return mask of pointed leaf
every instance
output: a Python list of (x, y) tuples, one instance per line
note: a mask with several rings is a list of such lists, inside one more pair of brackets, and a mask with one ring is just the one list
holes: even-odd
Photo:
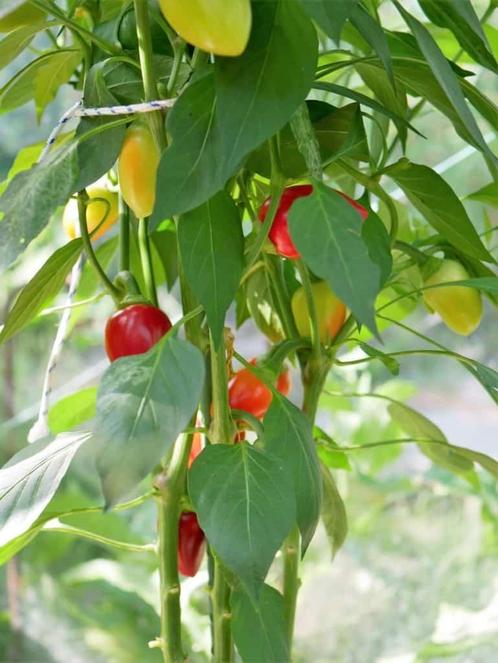
[(264, 419), (264, 446), (273, 455), (279, 458), (287, 473), (293, 478), (297, 513), (297, 522), (302, 535), (303, 549), (306, 550), (313, 536), (320, 516), (321, 500), (321, 484), (319, 464), (312, 432), (312, 427), (307, 417), (287, 399), (274, 396), (270, 407)]
[(323, 485), (323, 499), (321, 516), (327, 534), (333, 558), (342, 546), (346, 538), (348, 530), (348, 525), (347, 516), (343, 500), (340, 495), (330, 471), (322, 465), (321, 468), (321, 473)]
[(302, 6), (314, 21), (337, 43), (339, 42), (342, 29), (345, 23), (355, 8), (359, 0), (335, 0), (331, 3), (330, 0), (301, 0)]
[(350, 17), (351, 22), (378, 55), (382, 62), (390, 82), (394, 87), (394, 78), (390, 51), (386, 35), (380, 23), (375, 20), (361, 4), (354, 7)]
[(292, 485), (292, 480), (279, 459), (244, 442), (234, 445), (217, 444), (206, 447), (195, 461), (189, 473), (189, 494), (196, 509), (200, 524), (215, 552), (226, 567), (238, 577), (252, 596), (256, 598), (274, 557), (294, 523), (296, 518)]

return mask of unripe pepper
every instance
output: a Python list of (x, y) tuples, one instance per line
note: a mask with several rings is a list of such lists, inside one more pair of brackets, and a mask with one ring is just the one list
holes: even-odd
[[(344, 304), (332, 291), (325, 281), (321, 281), (311, 284), (312, 293), (318, 321), (319, 334), (321, 342), (326, 344), (336, 336), (344, 323), (346, 315), (346, 308)], [(291, 302), (292, 311), (298, 332), (303, 337), (310, 337), (310, 317), (304, 288), (300, 287), (294, 292)]]
[[(301, 257), (291, 238), (288, 227), (288, 216), (289, 210), (296, 199), (310, 195), (314, 188), (310, 185), (297, 185), (285, 188), (281, 196), (278, 208), (275, 216), (268, 236), (270, 240), (274, 245), (278, 254), (291, 259), (295, 259)], [(368, 211), (360, 204), (342, 192), (335, 191), (340, 195), (358, 211), (363, 220), (368, 216)], [(271, 203), (271, 198), (267, 198), (259, 210), (259, 221), (264, 222)]]
[(116, 312), (107, 322), (105, 330), (105, 350), (111, 362), (120, 357), (141, 354), (146, 352), (162, 338), (171, 328), (171, 323), (168, 317), (162, 310), (148, 304), (134, 304)]
[[(235, 374), (229, 385), (229, 402), (230, 408), (245, 411), (258, 418), (264, 417), (272, 401), (272, 394), (269, 388), (252, 372), (247, 368), (243, 368)], [(284, 396), (288, 395), (290, 388), (290, 382), (288, 370), (284, 369), (277, 379), (277, 388)], [(256, 361), (254, 359), (250, 362), (255, 365)]]
[(119, 158), (118, 163), (119, 184), (124, 200), (139, 220), (151, 215), (154, 208), (156, 193), (156, 184), (157, 170), (160, 158), (160, 153), (153, 136), (147, 125), (140, 123), (136, 123), (127, 130)]
[(180, 515), (178, 533), (178, 567), (179, 571), (182, 575), (191, 577), (195, 576), (198, 571), (201, 564), (205, 549), (205, 536), (198, 522), (196, 514), (192, 512), (185, 512)]
[(185, 41), (207, 52), (223, 56), (238, 56), (245, 50), (249, 37), (252, 18), (250, 0), (160, 0), (160, 7), (169, 24)]
[[(456, 333), (466, 336), (476, 330), (480, 323), (483, 313), (482, 299), (478, 290), (464, 286), (443, 286), (436, 288), (428, 289), (423, 291), (424, 300), (428, 307), (439, 314), (447, 326)], [(445, 259), (438, 270), (425, 280), (424, 286), (434, 286), (440, 283), (470, 279), (468, 273), (462, 264), (454, 260)]]
[[(103, 187), (96, 186), (87, 188), (89, 199), (86, 209), (86, 222), (89, 234), (96, 228), (100, 228), (91, 236), (92, 240), (96, 240), (105, 234), (116, 221), (118, 217), (118, 195)], [(79, 228), (79, 221), (78, 204), (76, 198), (71, 198), (64, 209), (62, 222), (64, 230), (71, 240), (80, 235)]]

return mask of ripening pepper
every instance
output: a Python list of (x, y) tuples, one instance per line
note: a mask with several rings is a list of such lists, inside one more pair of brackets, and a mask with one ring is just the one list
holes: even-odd
[(119, 157), (118, 164), (119, 183), (123, 198), (138, 219), (142, 219), (151, 215), (154, 208), (156, 193), (156, 184), (157, 170), (160, 158), (160, 152), (149, 128), (146, 124), (135, 123), (127, 131)]

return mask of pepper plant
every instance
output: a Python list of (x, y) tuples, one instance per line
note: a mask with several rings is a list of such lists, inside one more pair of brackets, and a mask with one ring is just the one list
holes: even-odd
[[(7, 271), (62, 209), (69, 242), (60, 231), (60, 246), (22, 288), (4, 320), (0, 343), (21, 332), (64, 290), (66, 279), (82, 255), (89, 299), (78, 300), (77, 271), (72, 282), (78, 305), (90, 320), (95, 300), (108, 297), (109, 319), (101, 338), (110, 361), (97, 389), (73, 394), (49, 419), (51, 432), (21, 449), (0, 471), (0, 560), (5, 563), (57, 519), (86, 511), (80, 504), (58, 514), (50, 505), (76, 454), (90, 458), (100, 488), (97, 512), (131, 509), (150, 499), (157, 503), (157, 541), (143, 550), (155, 554), (159, 576), (160, 631), (149, 645), (168, 662), (190, 661), (180, 608), (181, 575), (195, 575), (207, 549), (213, 661), (291, 661), (300, 564), (322, 517), (335, 553), (346, 537), (346, 512), (332, 475), (336, 457), (361, 452), (361, 446), (338, 447), (315, 423), (318, 407), (328, 373), (342, 370), (345, 353), (357, 348), (357, 362), (379, 362), (396, 375), (406, 355), (432, 355), (435, 362), (453, 358), (498, 402), (498, 375), (493, 369), (441, 345), (403, 318), (424, 304), (457, 334), (470, 334), (479, 326), (486, 297), (490, 316), (498, 299), (491, 230), (472, 220), (458, 194), (433, 167), (410, 160), (410, 146), (436, 138), (422, 135), (418, 118), (426, 105), (444, 116), (460, 138), (482, 154), (490, 177), (473, 197), (496, 205), (497, 161), (484, 134), (498, 119), (497, 107), (472, 80), (476, 71), (498, 69), (485, 28), (497, 4), (490, 2), (480, 17), (470, 0), (419, 0), (417, 8), (395, 0), (132, 0), (7, 0), (0, 10), (0, 62), (16, 70), (0, 92), (0, 109), (4, 114), (32, 101), (39, 119), (62, 86), (71, 87), (84, 106), (77, 123), (65, 122), (62, 133), (38, 163), (43, 145), (21, 150), (3, 187), (0, 203), (0, 265)], [(498, 464), (485, 454), (450, 444), (438, 428), (409, 407), (390, 399), (390, 414), (420, 451), (445, 469), (474, 481), (477, 467), (498, 478)], [(227, 327), (228, 311), (235, 311), (234, 328), (251, 318), (269, 344), (265, 357), (244, 357), (238, 352), (235, 329)], [(382, 339), (387, 327), (404, 329), (414, 344), (393, 353)], [(129, 544), (58, 522), (57, 529), (125, 549)], [(184, 313), (173, 325), (163, 299), (167, 289), (179, 294)], [(289, 399), (289, 370), (302, 382), (302, 399)], [(279, 569), (280, 583), (267, 582), (270, 566)], [(416, 227), (407, 222), (407, 209), (417, 215)], [(437, 45), (440, 33), (446, 36), (446, 50)]]

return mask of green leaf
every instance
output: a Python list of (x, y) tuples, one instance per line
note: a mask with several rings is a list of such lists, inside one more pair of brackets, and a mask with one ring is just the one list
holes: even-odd
[(277, 342), (283, 340), (284, 334), (281, 321), (276, 311), (276, 305), (271, 292), (271, 277), (267, 269), (261, 268), (251, 274), (246, 280), (245, 285), (247, 300), (247, 306), (253, 321), (263, 334), (265, 334), (272, 342)]
[(48, 415), (48, 422), (50, 430), (53, 434), (69, 431), (94, 417), (96, 412), (97, 387), (89, 387), (61, 399), (53, 406), (50, 409)]
[(21, 291), (8, 315), (0, 335), (0, 345), (26, 327), (39, 313), (43, 309), (44, 305), (60, 291), (64, 284), (67, 276), (71, 270), (82, 250), (81, 238), (77, 238), (55, 251)]
[(178, 226), (178, 238), (183, 266), (187, 280), (197, 298), (204, 308), (215, 343), (219, 343), (224, 327), (225, 315), (236, 294), (244, 263), (244, 241), (239, 213), (231, 197), (226, 192), (220, 192), (205, 203), (181, 217)]
[(361, 230), (362, 238), (367, 247), (371, 261), (377, 265), (380, 272), (379, 288), (382, 288), (389, 278), (392, 270), (392, 259), (390, 245), (390, 239), (385, 227), (381, 220), (376, 213), (369, 209), (368, 217), (364, 220)]
[(398, 9), (415, 38), (435, 77), (444, 91), (470, 136), (475, 147), (481, 150), (487, 157), (496, 163), (496, 158), (488, 147), (474, 118), (466, 103), (458, 78), (428, 30), (416, 19), (407, 12), (399, 2), (395, 2)]
[(52, 153), (40, 164), (15, 176), (0, 200), (0, 212), (3, 212), (3, 217), (0, 221), (0, 269), (5, 269), (21, 254), (28, 245), (45, 227), (56, 208), (65, 203), (73, 192), (78, 172), (75, 144), (71, 143)]
[(149, 474), (188, 423), (198, 404), (204, 380), (204, 362), (201, 352), (188, 342), (168, 336), (146, 353), (117, 359), (105, 372), (99, 388), (92, 446), (96, 454), (97, 468), (100, 476), (107, 505), (114, 504), (133, 490), (137, 484)]
[(453, 450), (469, 461), (477, 463), (488, 472), (496, 479), (498, 479), (498, 462), (486, 454), (470, 449), (455, 445), (450, 445)]
[(68, 81), (82, 59), (82, 52), (78, 49), (66, 50), (55, 51), (53, 57), (47, 59), (43, 66), (39, 69), (36, 77), (34, 89), (34, 96), (37, 118), (39, 121), (42, 116), (43, 112), (46, 107), (54, 98), (60, 87)]
[(321, 516), (327, 534), (333, 558), (342, 546), (346, 538), (348, 530), (348, 525), (347, 516), (343, 500), (340, 495), (330, 471), (322, 465), (321, 472), (323, 491), (323, 498)]
[(307, 548), (313, 536), (319, 519), (321, 504), (321, 485), (319, 464), (312, 432), (312, 427), (307, 417), (287, 399), (274, 395), (269, 409), (264, 419), (264, 447), (273, 455), (277, 457), (288, 475), (292, 477), (294, 484), (294, 492), (296, 504), (297, 523), (301, 532), (303, 544), (303, 551)]
[(86, 432), (61, 434), (53, 440), (41, 440), (21, 450), (0, 470), (0, 547), (26, 532), (40, 515), (53, 497), (74, 456), (82, 444), (90, 438), (90, 433)]
[(490, 205), (494, 207), (498, 207), (498, 185), (494, 182), (492, 182), (486, 185), (485, 185), (476, 191), (468, 195), (466, 198), (470, 200), (474, 200)]
[(444, 236), (454, 246), (470, 256), (487, 261), (493, 262), (493, 259), (483, 244), (470, 220), (464, 207), (450, 186), (438, 173), (426, 166), (412, 163), (404, 159), (387, 168), (383, 173), (392, 178), (404, 192), (408, 199), (433, 227)]
[(0, 41), (0, 69), (3, 69), (21, 53), (25, 50), (37, 33), (41, 31), (58, 25), (58, 22), (49, 22), (41, 21), (22, 26), (11, 32)]
[(476, 361), (472, 361), (472, 365), (467, 362), (461, 362), (464, 367), (478, 380), (492, 398), (494, 402), (498, 404), (498, 372), (491, 368)]
[(498, 66), (489, 45), (477, 15), (470, 0), (419, 0), (419, 4), (431, 22), (441, 27), (450, 29), (457, 39), (462, 48), (477, 62), (493, 71), (498, 73)]
[(403, 117), (392, 111), (381, 104), (374, 99), (356, 91), (335, 83), (323, 82), (318, 82), (313, 83), (313, 89), (322, 90), (336, 94), (342, 97), (350, 98), (363, 105), (367, 106), (392, 120), (396, 124), (400, 124), (409, 128), (415, 133), (421, 136), (423, 135)]
[(284, 601), (282, 595), (274, 588), (265, 584), (262, 588), (258, 601), (241, 588), (236, 588), (231, 597), (232, 619), (232, 629), (235, 642), (243, 663), (272, 663), (289, 661), (290, 659), (284, 614)]
[(158, 173), (159, 188), (153, 219), (153, 226), (172, 215), (189, 211), (207, 200), (222, 188), (247, 154), (285, 125), (296, 109), (305, 99), (314, 77), (317, 51), (316, 36), (313, 26), (297, 4), (283, 0), (263, 0), (253, 6), (253, 29), (249, 43), (244, 53), (236, 58), (215, 58), (214, 73), (210, 68), (186, 88), (169, 114), (167, 128), (173, 141), (162, 157)]
[(375, 20), (361, 4), (354, 7), (350, 17), (350, 21), (378, 55), (382, 62), (390, 83), (394, 88), (394, 78), (390, 50), (386, 35), (380, 23)]
[(435, 463), (451, 472), (465, 476), (473, 470), (473, 463), (454, 451), (452, 446), (448, 444), (447, 440), (443, 432), (433, 423), (423, 415), (405, 404), (392, 402), (388, 406), (388, 411), (393, 419), (407, 434), (417, 438), (426, 438), (442, 444), (424, 443), (417, 443), (420, 451)]
[[(82, 117), (75, 134), (79, 140), (78, 152), (79, 177), (72, 191), (79, 191), (97, 180), (114, 166), (119, 154), (123, 141), (126, 129), (125, 125), (115, 126), (116, 118), (112, 117)], [(85, 107), (99, 107), (112, 106), (118, 103), (116, 99), (107, 89), (104, 77), (105, 62), (93, 66), (86, 77), (83, 98)], [(89, 133), (98, 129), (102, 130), (98, 133), (88, 136)]]
[(237, 576), (253, 597), (257, 596), (274, 557), (294, 523), (296, 519), (292, 481), (281, 461), (269, 454), (243, 442), (236, 445), (217, 444), (206, 447), (194, 462), (189, 473), (189, 494), (196, 509), (200, 524), (216, 554), (227, 568)]
[(70, 48), (65, 48), (48, 52), (31, 62), (13, 77), (0, 91), (0, 113), (8, 112), (24, 104), (32, 99), (37, 100), (37, 109), (40, 110), (40, 104), (49, 102), (56, 91), (54, 87), (56, 80), (61, 81), (57, 85), (67, 82), (71, 74), (81, 59), (81, 50)]
[(301, 0), (302, 6), (314, 21), (337, 43), (339, 42), (342, 29), (345, 23), (351, 15), (359, 0), (335, 0), (331, 2), (328, 0)]
[(382, 352), (376, 348), (367, 344), (367, 343), (360, 341), (359, 345), (364, 352), (370, 357), (374, 357), (380, 360), (389, 371), (393, 375), (398, 375), (400, 370), (399, 366), (399, 362), (394, 358)]
[(352, 467), (346, 454), (341, 450), (339, 445), (321, 428), (315, 425), (313, 428), (313, 435), (318, 444), (317, 447), (317, 451), (320, 461), (328, 467), (347, 471), (351, 471)]
[(376, 334), (376, 328), (374, 309), (375, 300), (380, 288), (380, 269), (371, 259), (366, 245), (362, 237), (362, 221), (360, 215), (337, 192), (315, 181), (312, 195), (295, 201), (289, 212), (289, 228), (294, 243), (308, 265), (316, 275), (326, 280), (337, 296), (349, 307), (359, 323), (364, 324)]

